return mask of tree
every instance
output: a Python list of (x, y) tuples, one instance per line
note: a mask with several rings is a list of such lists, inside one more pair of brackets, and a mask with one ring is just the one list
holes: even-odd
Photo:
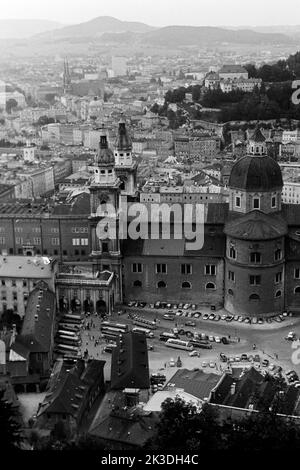
[(0, 391), (0, 435), (1, 449), (6, 450), (4, 451), (11, 450), (18, 448), (22, 440), (22, 437), (19, 412), (9, 403), (4, 399), (4, 391)]
[(11, 98), (6, 102), (6, 111), (10, 114), (12, 110), (13, 109), (17, 107), (18, 105), (17, 101), (15, 99)]
[(55, 100), (55, 94), (51, 93), (47, 93), (45, 96), (45, 101), (46, 101), (51, 104), (53, 104)]

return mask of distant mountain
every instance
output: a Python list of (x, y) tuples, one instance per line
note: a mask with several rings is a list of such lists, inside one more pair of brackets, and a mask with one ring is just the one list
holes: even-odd
[(68, 26), (43, 34), (39, 35), (39, 39), (63, 39), (77, 37), (75, 38), (84, 37), (95, 37), (100, 36), (105, 33), (123, 33), (127, 32), (138, 33), (145, 33), (155, 29), (155, 28), (143, 23), (137, 22), (122, 21), (112, 17), (106, 16), (102, 16), (83, 23)]
[(217, 43), (225, 42), (229, 43), (258, 44), (282, 44), (291, 43), (292, 39), (286, 35), (278, 33), (262, 33), (249, 30), (233, 30), (216, 27), (211, 27), (171, 26), (166, 27), (154, 30), (143, 35), (143, 39), (147, 44), (166, 46), (179, 46), (196, 45), (204, 43)]
[(57, 29), (64, 25), (54, 21), (34, 19), (23, 20), (19, 19), (2, 19), (0, 22), (0, 39), (17, 39), (28, 38), (33, 35), (45, 32), (50, 30)]

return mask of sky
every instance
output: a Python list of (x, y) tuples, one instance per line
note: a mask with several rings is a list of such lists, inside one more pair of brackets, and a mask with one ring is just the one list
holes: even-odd
[(249, 25), (253, 26), (268, 25), (291, 25), (300, 24), (300, 0), (189, 0), (10, 0), (6, 1), (1, 0), (0, 19), (44, 19), (53, 20), (67, 24), (72, 24), (87, 21), (98, 16), (113, 16), (121, 20), (134, 21), (140, 21), (155, 26), (164, 26), (174, 24), (201, 26), (240, 26)]

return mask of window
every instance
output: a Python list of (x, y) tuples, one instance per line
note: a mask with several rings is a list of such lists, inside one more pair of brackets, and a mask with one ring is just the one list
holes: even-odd
[(17, 292), (13, 292), (13, 301), (17, 301)]
[(27, 287), (27, 281), (25, 280), (23, 280), (23, 287)]
[(1, 285), (4, 286), (6, 285), (5, 280), (1, 280)]
[(156, 273), (159, 274), (166, 274), (167, 272), (167, 265), (165, 264), (156, 264)]
[(1, 300), (6, 301), (7, 300), (6, 293), (7, 292), (2, 292), (1, 295)]
[(216, 274), (216, 265), (206, 265), (205, 268), (205, 273), (206, 275), (210, 275), (215, 276)]
[(282, 251), (281, 249), (277, 249), (274, 254), (274, 260), (277, 261), (281, 260), (282, 258)]
[(185, 275), (190, 274), (192, 274), (192, 265), (190, 264), (181, 264), (181, 274)]
[(52, 238), (51, 241), (52, 245), (55, 245), (56, 246), (60, 244), (59, 242), (59, 238)]
[(232, 289), (228, 289), (228, 294), (231, 296), (235, 295), (234, 294)]
[(67, 250), (63, 250), (63, 255), (66, 256), (67, 256)]
[(277, 298), (280, 298), (282, 295), (282, 291), (281, 290), (277, 290), (275, 294), (276, 299)]
[(40, 233), (41, 232), (41, 228), (39, 227), (35, 227), (31, 230), (35, 233)]
[(15, 231), (18, 233), (21, 233), (23, 230), (23, 228), (21, 227), (16, 227)]
[(54, 249), (54, 255), (58, 255), (58, 250), (56, 249)]
[(102, 242), (102, 252), (104, 253), (108, 253), (108, 242)]
[(16, 287), (16, 280), (12, 280), (12, 286), (15, 287)]
[(55, 227), (52, 227), (51, 229), (51, 233), (59, 233), (59, 229)]
[(142, 273), (143, 269), (142, 263), (133, 263), (132, 266), (132, 272), (135, 273)]
[(254, 285), (260, 285), (261, 283), (261, 276), (259, 275), (250, 275), (250, 285), (256, 286)]
[(5, 244), (5, 237), (0, 237), (0, 244)]
[(135, 282), (134, 280), (133, 286), (136, 287), (142, 287), (142, 282), (140, 280), (136, 280)]
[(18, 245), (23, 244), (23, 238), (19, 237), (16, 237), (16, 244), (20, 244)]
[(160, 288), (166, 288), (166, 283), (164, 281), (160, 281), (157, 283), (157, 287)]
[(214, 283), (210, 282), (206, 284), (205, 288), (209, 290), (209, 289), (213, 290), (211, 289), (216, 289), (216, 287)]
[(294, 278), (296, 279), (300, 279), (300, 268), (295, 268), (294, 271)]
[(276, 208), (276, 204), (277, 206), (276, 201), (276, 196), (272, 196), (271, 201), (271, 208)]
[(82, 238), (81, 241), (81, 245), (83, 246), (87, 246), (88, 244), (88, 238)]
[(300, 286), (296, 286), (298, 287), (295, 287), (294, 292), (296, 294), (300, 294)]
[(102, 270), (110, 270), (110, 265), (105, 264), (102, 266)]
[(236, 259), (236, 251), (234, 247), (230, 247), (229, 253), (229, 257), (233, 259)]
[(276, 272), (275, 279), (275, 283), (277, 284), (281, 282), (282, 282), (282, 272), (278, 272), (277, 274)]
[(235, 273), (231, 271), (228, 271), (228, 280), (235, 282)]
[(72, 244), (73, 246), (77, 246), (80, 245), (80, 239), (79, 238), (76, 238), (72, 239)]
[(186, 281), (184, 282), (183, 282), (181, 287), (184, 289), (191, 289), (191, 283)]
[(254, 197), (253, 200), (253, 208), (256, 209), (260, 209), (260, 199), (258, 197)]
[(37, 237), (35, 238), (33, 238), (33, 244), (36, 245), (40, 245), (41, 243), (41, 238)]
[(77, 257), (79, 254), (79, 250), (77, 249), (76, 248), (74, 252)]
[(249, 296), (249, 300), (252, 301), (258, 301), (260, 300), (260, 296), (257, 294), (252, 294)]
[(257, 263), (255, 264), (261, 263), (261, 253), (257, 252), (253, 252), (251, 253), (250, 254), (250, 262), (253, 263)]
[(241, 198), (238, 196), (236, 196), (235, 199), (235, 206), (240, 208), (241, 206)]

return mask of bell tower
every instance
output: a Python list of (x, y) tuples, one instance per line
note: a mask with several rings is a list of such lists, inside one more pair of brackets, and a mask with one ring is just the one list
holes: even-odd
[(122, 195), (133, 196), (136, 194), (136, 177), (137, 165), (133, 162), (132, 153), (132, 142), (126, 127), (126, 122), (122, 117), (119, 123), (118, 128), (118, 132), (114, 147), (115, 167), (116, 173), (120, 179), (121, 183), (120, 187)]
[(119, 205), (120, 183), (115, 171), (115, 161), (113, 152), (108, 145), (107, 136), (103, 128), (100, 137), (99, 148), (95, 158), (93, 175), (90, 187), (90, 216), (89, 216), (92, 250), (90, 254), (90, 258), (93, 264), (95, 272), (101, 273), (105, 271), (113, 273), (113, 292), (114, 302), (120, 302), (122, 297), (121, 257), (119, 235)]

